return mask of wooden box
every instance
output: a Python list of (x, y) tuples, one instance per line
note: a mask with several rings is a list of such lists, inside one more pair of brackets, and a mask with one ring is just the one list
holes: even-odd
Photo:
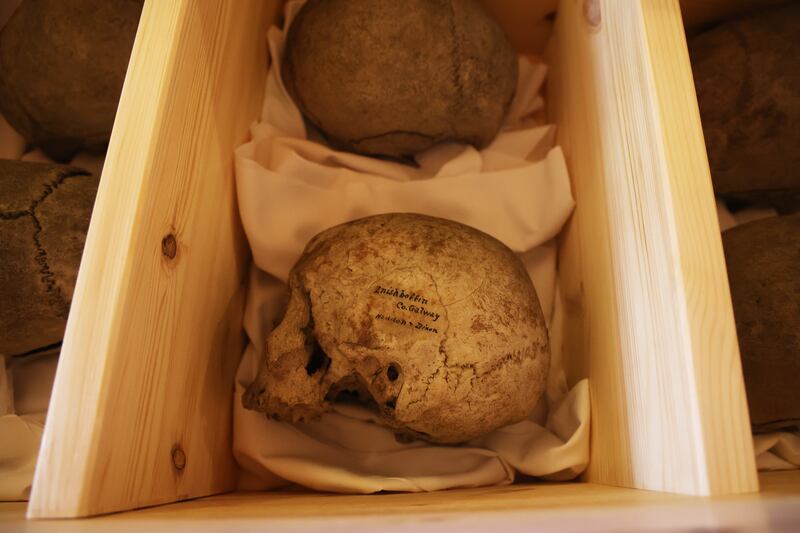
[[(259, 114), (268, 60), (265, 32), (281, 11), (280, 2), (267, 0), (148, 0), (144, 7), (79, 274), (28, 511), (29, 517), (81, 517), (233, 491), (236, 472), (231, 452), (231, 407), (234, 372), (243, 349), (243, 283), (250, 258), (238, 217), (233, 175), (233, 148), (248, 139), (248, 126)], [(570, 381), (589, 376), (592, 400), (591, 463), (582, 481), (694, 495), (716, 495), (756, 491), (758, 487), (733, 317), (712, 190), (678, 0), (559, 0), (553, 24), (554, 0), (487, 1), (520, 48), (540, 46), (532, 29), (554, 26), (547, 48), (549, 67), (548, 110), (567, 158), (578, 208), (560, 238), (560, 273), (567, 319), (564, 334), (565, 363)], [(514, 486), (515, 497), (536, 499), (537, 484)], [(598, 486), (574, 483), (556, 486), (563, 494)], [(458, 501), (462, 491), (416, 496)]]

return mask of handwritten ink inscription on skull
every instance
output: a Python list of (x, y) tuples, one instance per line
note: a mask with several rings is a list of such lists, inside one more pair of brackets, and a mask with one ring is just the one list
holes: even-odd
[(416, 268), (396, 270), (369, 287), (369, 304), (366, 311), (371, 314), (375, 327), (397, 335), (407, 335), (410, 331), (436, 335), (443, 333), (447, 327), (446, 310), (440, 301), (434, 281), (430, 276)]

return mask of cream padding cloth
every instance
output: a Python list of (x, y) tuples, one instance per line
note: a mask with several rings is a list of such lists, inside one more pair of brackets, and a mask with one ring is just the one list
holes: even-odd
[[(547, 67), (521, 57), (518, 88), (504, 128), (492, 144), (483, 150), (457, 143), (443, 144), (417, 156), (417, 167), (336, 151), (328, 147), (315, 131), (307, 130), (301, 115), (284, 88), (279, 72), (285, 34), (277, 28), (270, 28), (269, 42), (272, 59), (261, 118), (252, 128), (253, 140), (236, 151), (236, 175), (240, 214), (254, 257), (244, 323), (250, 342), (238, 371), (234, 401), (234, 453), (241, 466), (240, 487), (263, 490), (291, 482), (315, 489), (340, 492), (423, 491), (512, 483), (516, 472), (553, 479), (574, 479), (586, 466), (589, 455), (589, 394), (585, 380), (568, 391), (558, 355), (554, 353), (547, 393), (530, 418), (458, 447), (398, 442), (392, 431), (375, 424), (371, 413), (364, 409), (340, 406), (317, 421), (295, 425), (274, 421), (241, 407), (241, 394), (256, 374), (264, 358), (265, 340), (285, 304), (287, 275), (311, 237), (326, 228), (368, 215), (390, 212), (415, 212), (459, 221), (491, 234), (519, 253), (532, 278), (551, 329), (552, 345), (557, 347), (560, 315), (556, 307), (556, 235), (574, 208), (563, 154), (554, 144), (554, 128), (541, 121), (543, 102), (540, 93)], [(304, 2), (294, 1), (287, 5), (287, 26)]]
[(29, 496), (53, 380), (58, 358), (58, 349), (35, 355), (14, 358), (0, 354), (0, 501), (20, 501), (27, 500)]

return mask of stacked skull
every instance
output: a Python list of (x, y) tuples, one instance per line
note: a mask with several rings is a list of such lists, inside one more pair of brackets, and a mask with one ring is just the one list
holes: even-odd
[(282, 71), (284, 85), (306, 118), (324, 133), (333, 146), (370, 155), (406, 157), (444, 141), (458, 141), (482, 147), (490, 143), (500, 129), (515, 92), (517, 80), (517, 56), (502, 30), (475, 0), (309, 0), (296, 17), (288, 33)]
[(332, 228), (313, 238), (289, 276), (290, 299), (284, 319), (269, 337), (263, 369), (244, 395), (244, 405), (283, 421), (309, 421), (329, 410), (342, 392), (355, 393), (371, 403), (381, 423), (406, 434), (440, 443), (459, 443), (526, 418), (544, 391), (549, 365), (548, 334), (535, 291), (520, 258), (499, 241), (475, 229), (454, 222), (416, 214), (376, 215)]

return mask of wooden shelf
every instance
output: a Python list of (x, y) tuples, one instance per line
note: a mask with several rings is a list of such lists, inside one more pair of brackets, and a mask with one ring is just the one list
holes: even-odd
[(800, 528), (800, 471), (761, 473), (761, 492), (757, 494), (709, 498), (684, 496), (586, 483), (534, 483), (490, 488), (459, 490), (420, 494), (339, 495), (294, 491), (226, 494), (91, 519), (25, 521), (25, 503), (0, 503), (0, 530), (33, 532), (66, 531), (140, 531), (146, 528), (148, 532), (216, 530), (222, 526), (229, 531), (264, 529), (316, 530), (324, 526), (327, 531), (356, 531), (361, 528), (403, 529), (447, 531), (508, 527), (565, 530), (576, 528), (600, 531), (634, 528), (639, 531), (672, 529), (725, 528), (763, 530)]

